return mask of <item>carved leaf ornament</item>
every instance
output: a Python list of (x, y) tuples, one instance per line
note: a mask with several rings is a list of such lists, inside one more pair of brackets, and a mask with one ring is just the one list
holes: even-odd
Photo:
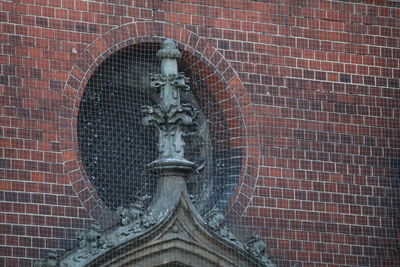
[[(144, 209), (147, 196), (141, 197), (127, 207), (120, 207), (117, 211), (121, 218), (121, 224), (102, 233), (99, 224), (93, 224), (87, 229), (77, 234), (79, 246), (58, 259), (55, 253), (50, 254), (47, 258), (36, 263), (35, 266), (45, 267), (61, 266), (65, 267), (88, 266), (161, 266), (177, 264), (188, 266), (276, 266), (265, 254), (266, 245), (259, 235), (254, 235), (245, 243), (240, 242), (225, 224), (225, 218), (220, 210), (213, 208), (202, 218), (196, 210), (190, 199), (186, 186), (185, 174), (198, 168), (195, 164), (183, 158), (183, 141), (184, 127), (194, 126), (196, 118), (196, 111), (191, 104), (180, 105), (179, 96), (179, 90), (190, 90), (186, 83), (187, 79), (181, 74), (177, 73), (176, 60), (181, 54), (172, 40), (168, 39), (162, 44), (162, 48), (156, 55), (161, 58), (161, 74), (152, 76), (151, 87), (158, 89), (163, 101), (157, 105), (143, 107), (143, 111), (146, 115), (143, 120), (144, 126), (153, 126), (159, 130), (160, 158), (154, 162), (162, 165), (156, 195), (148, 207)], [(156, 167), (161, 165), (152, 165)]]

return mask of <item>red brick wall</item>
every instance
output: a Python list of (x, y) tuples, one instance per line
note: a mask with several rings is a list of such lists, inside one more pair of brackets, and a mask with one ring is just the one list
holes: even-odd
[(44, 257), (52, 249), (62, 250), (71, 247), (76, 230), (99, 218), (102, 209), (90, 184), (83, 178), (76, 140), (76, 116), (85, 84), (94, 70), (106, 57), (120, 48), (149, 37), (173, 37), (189, 52), (196, 53), (224, 79), (241, 110), (247, 138), (245, 150), (247, 164), (236, 193), (232, 199), (235, 210), (241, 215), (243, 226), (260, 231), (269, 243), (268, 252), (279, 266), (302, 265), (328, 266), (351, 265), (374, 266), (396, 266), (399, 260), (400, 142), (400, 84), (400, 4), (393, 1), (319, 1), (315, 0), (227, 1), (204, 1), (118, 0), (110, 1), (52, 0), (2, 0), (0, 4), (0, 87), (0, 266), (27, 266), (35, 259)]

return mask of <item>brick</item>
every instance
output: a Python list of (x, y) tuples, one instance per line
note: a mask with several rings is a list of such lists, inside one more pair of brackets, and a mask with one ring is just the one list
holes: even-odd
[[(2, 22), (0, 84), (1, 102), (0, 135), (0, 191), (0, 225), (7, 222), (16, 226), (14, 236), (4, 228), (7, 239), (0, 233), (0, 243), (7, 241), (12, 248), (3, 248), (0, 266), (30, 266), (32, 259), (44, 257), (49, 247), (68, 249), (72, 244), (73, 234), (66, 236), (65, 232), (84, 227), (88, 215), (97, 216), (101, 211), (83, 174), (76, 137), (76, 118), (84, 88), (97, 65), (119, 49), (142, 40), (144, 36), (169, 36), (179, 41), (187, 56), (197, 55), (185, 61), (210, 89), (203, 95), (216, 97), (233, 139), (215, 147), (230, 145), (243, 151), (248, 157), (243, 160), (237, 198), (233, 197), (232, 209), (240, 215), (246, 210), (256, 217), (243, 217), (242, 226), (257, 228), (264, 223), (269, 227), (261, 233), (268, 239), (273, 261), (282, 265), (366, 265), (393, 266), (395, 247), (398, 238), (394, 231), (395, 217), (385, 216), (391, 213), (389, 202), (398, 203), (398, 190), (392, 187), (397, 167), (396, 154), (399, 148), (398, 127), (399, 50), (398, 9), (382, 1), (373, 4), (331, 1), (302, 1), (275, 3), (239, 1), (208, 3), (198, 1), (164, 2), (155, 13), (151, 2), (139, 3), (95, 1), (32, 1), (22, 3), (2, 2), (0, 16)], [(23, 229), (27, 223), (41, 227), (39, 231)], [(58, 227), (53, 234), (47, 224)], [(221, 127), (212, 126), (211, 131), (221, 131)], [(63, 218), (47, 219), (52, 214)], [(19, 248), (15, 241), (28, 247)]]

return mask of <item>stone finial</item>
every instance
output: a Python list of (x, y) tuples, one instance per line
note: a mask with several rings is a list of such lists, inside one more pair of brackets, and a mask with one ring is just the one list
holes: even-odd
[(162, 43), (161, 48), (156, 54), (158, 58), (163, 59), (176, 59), (181, 57), (181, 53), (180, 52), (176, 47), (175, 42), (171, 39), (168, 38)]
[(153, 126), (159, 131), (159, 158), (148, 165), (153, 169), (160, 169), (178, 171), (189, 171), (194, 170), (196, 166), (194, 163), (184, 159), (184, 141), (182, 137), (185, 129), (196, 124), (197, 112), (193, 105), (189, 104), (181, 104), (180, 97), (180, 90), (187, 91), (191, 88), (186, 84), (188, 80), (183, 74), (178, 73), (177, 60), (181, 55), (175, 44), (172, 40), (168, 39), (162, 43), (161, 48), (156, 55), (161, 59), (161, 73), (151, 76), (150, 88), (156, 88), (160, 95), (160, 103), (156, 105), (143, 107), (142, 110), (146, 115), (143, 119), (144, 126)]

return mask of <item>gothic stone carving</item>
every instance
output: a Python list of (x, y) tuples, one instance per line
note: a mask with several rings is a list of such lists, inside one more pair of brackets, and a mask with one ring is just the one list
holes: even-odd
[(258, 257), (254, 257), (251, 253), (226, 238), (221, 237), (219, 233), (209, 230), (212, 224), (211, 221), (216, 222), (216, 229), (221, 228), (220, 220), (221, 216), (214, 216), (215, 220), (211, 219), (208, 227), (195, 210), (189, 199), (188, 194), (183, 191), (177, 205), (163, 221), (154, 225), (147, 231), (142, 232), (140, 236), (132, 237), (117, 245), (111, 248), (105, 253), (98, 255), (86, 264), (90, 266), (158, 266), (164, 264), (174, 264), (178, 263), (190, 266), (262, 266), (275, 267), (275, 265), (261, 261)]
[(218, 208), (214, 207), (205, 215), (205, 219), (207, 224), (212, 230), (216, 232), (223, 238), (233, 243), (237, 246), (241, 248), (243, 248), (243, 244), (237, 240), (237, 239), (231, 232), (228, 228), (228, 227), (224, 225), (225, 218), (221, 211)]
[(40, 261), (36, 262), (35, 261), (34, 267), (54, 267), (58, 266), (58, 264), (57, 253), (53, 251), (51, 252), (50, 252), (46, 258)]
[(79, 253), (73, 258), (76, 262), (80, 262), (82, 259), (86, 259), (91, 255), (96, 255), (110, 247), (114, 245), (109, 241), (107, 237), (101, 235), (101, 230), (99, 224), (96, 223), (91, 225), (88, 229), (81, 231), (77, 233), (77, 237), (79, 244)]
[(268, 266), (275, 266), (269, 258), (265, 256), (265, 252), (266, 246), (265, 242), (262, 239), (256, 232), (250, 239), (248, 239), (246, 243), (245, 242), (246, 248), (251, 254), (259, 259)]
[(151, 197), (145, 194), (145, 196), (139, 197), (138, 200), (130, 204), (128, 208), (118, 207), (117, 212), (121, 218), (121, 222), (122, 226), (126, 228), (126, 230), (121, 232), (122, 235), (129, 235), (131, 232), (138, 233), (142, 231), (141, 227), (143, 223), (147, 228), (149, 224), (145, 219), (144, 215), (145, 201)]
[(161, 60), (161, 74), (151, 75), (150, 87), (159, 92), (161, 103), (153, 106), (145, 106), (142, 110), (146, 115), (143, 120), (144, 126), (153, 126), (159, 131), (159, 158), (148, 165), (155, 169), (161, 169), (182, 170), (191, 171), (197, 167), (194, 163), (184, 159), (184, 142), (182, 137), (184, 128), (188, 129), (196, 125), (195, 121), (197, 116), (197, 112), (193, 105), (189, 104), (181, 105), (180, 96), (180, 90), (187, 91), (191, 88), (186, 83), (188, 79), (182, 74), (178, 73), (177, 64), (176, 60), (181, 54), (172, 40), (168, 39), (162, 43), (162, 49), (156, 54)]
[(245, 245), (237, 240), (224, 223), (225, 217), (216, 207), (206, 214), (204, 221), (194, 207), (187, 192), (185, 179), (183, 175), (186, 171), (195, 170), (195, 164), (184, 159), (182, 134), (184, 126), (193, 125), (196, 117), (194, 109), (191, 105), (180, 105), (179, 90), (188, 90), (184, 76), (177, 73), (177, 66), (176, 59), (181, 55), (171, 40), (166, 40), (157, 54), (161, 59), (161, 74), (153, 76), (152, 86), (159, 89), (161, 97), (161, 104), (150, 107), (145, 107), (143, 111), (147, 114), (143, 121), (147, 125), (152, 125), (159, 129), (160, 157), (149, 166), (161, 171), (155, 197), (148, 209), (144, 211), (143, 198), (125, 208), (118, 209), (122, 224), (104, 233), (100, 233), (100, 227), (96, 224), (84, 231), (78, 233), (79, 247), (62, 258), (60, 266), (124, 266), (128, 265), (143, 266), (156, 266), (179, 263), (190, 266), (260, 266), (276, 267), (271, 261), (264, 256), (265, 244), (258, 236), (251, 238)]

